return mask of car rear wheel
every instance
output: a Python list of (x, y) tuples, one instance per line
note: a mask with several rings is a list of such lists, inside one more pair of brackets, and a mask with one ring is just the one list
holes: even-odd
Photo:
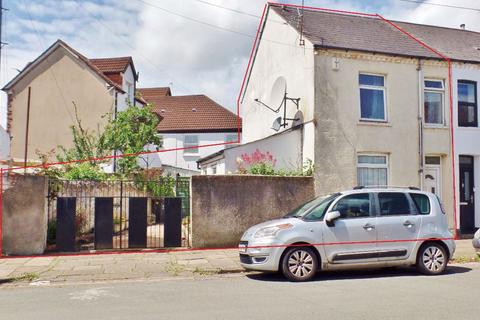
[(311, 248), (305, 247), (292, 247), (288, 248), (283, 257), (282, 262), (282, 266), (281, 270), (283, 274), (288, 280), (293, 281), (308, 281), (314, 277), (318, 267), (318, 262), (317, 257), (315, 253)]
[(420, 247), (417, 257), (417, 267), (420, 272), (427, 275), (436, 275), (440, 274), (444, 272), (446, 268), (448, 260), (448, 257), (444, 248), (444, 247), (439, 244), (435, 243), (426, 243)]

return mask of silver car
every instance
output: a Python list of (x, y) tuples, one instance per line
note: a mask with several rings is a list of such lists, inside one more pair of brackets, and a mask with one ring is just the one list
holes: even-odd
[(358, 187), (351, 190), (316, 198), (297, 208), (282, 218), (265, 222), (249, 228), (243, 235), (239, 244), (241, 266), (248, 270), (267, 271), (281, 271), (288, 280), (295, 281), (303, 281), (311, 279), (318, 270), (339, 269), (358, 267), (379, 267), (416, 265), (419, 271), (428, 275), (440, 274), (444, 271), (455, 250), (455, 245), (452, 234), (448, 229), (448, 225), (444, 209), (436, 195), (413, 188), (370, 188)]
[(473, 246), (475, 249), (478, 255), (480, 256), (480, 229), (478, 229), (474, 235), (472, 242)]

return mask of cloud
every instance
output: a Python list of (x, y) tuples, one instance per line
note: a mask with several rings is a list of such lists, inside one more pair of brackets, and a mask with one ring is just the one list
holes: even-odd
[[(7, 21), (4, 25), (6, 40), (10, 45), (4, 47), (0, 79), (3, 85), (17, 74), (16, 68), (22, 68), (60, 37), (89, 58), (132, 55), (140, 76), (140, 86), (166, 86), (172, 83), (174, 94), (204, 93), (231, 110), (236, 110), (236, 99), (258, 24), (264, 1), (260, 0), (60, 0), (45, 0), (41, 2), (32, 0), (4, 0), (4, 6), (10, 9), (4, 15)], [(480, 22), (477, 18), (479, 12), (411, 3), (396, 0), (374, 1), (339, 0), (305, 0), (306, 5), (339, 9), (379, 13), (391, 19), (455, 27), (464, 22), (468, 29), (480, 31)], [(474, 0), (447, 2), (462, 6), (475, 6), (478, 1)], [(5, 98), (2, 94), (2, 119), (5, 124)], [(282, 2), (301, 3), (299, 0), (286, 0)]]

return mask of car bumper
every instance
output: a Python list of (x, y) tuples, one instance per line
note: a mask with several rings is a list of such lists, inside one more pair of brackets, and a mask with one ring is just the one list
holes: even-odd
[(478, 255), (480, 255), (480, 239), (474, 238), (472, 241), (473, 246), (475, 249)]
[(248, 270), (261, 271), (279, 271), (279, 261), (284, 249), (284, 247), (274, 243), (270, 242), (265, 243), (253, 242), (249, 242), (244, 240), (240, 242), (239, 251), (240, 263), (242, 267)]
[(448, 240), (444, 240), (444, 242), (448, 248), (449, 252), (449, 256), (451, 260), (452, 259), (454, 255), (456, 248), (456, 244), (454, 240), (452, 239)]

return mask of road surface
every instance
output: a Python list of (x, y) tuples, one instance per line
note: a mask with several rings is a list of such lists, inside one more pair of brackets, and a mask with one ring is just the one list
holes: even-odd
[(276, 319), (450, 319), (480, 319), (480, 263), (449, 266), (447, 274), (433, 277), (422, 276), (409, 269), (390, 269), (366, 271), (321, 273), (314, 281), (306, 283), (289, 283), (276, 274), (264, 275), (207, 276), (195, 279), (178, 278), (171, 280), (126, 282), (48, 286), (0, 287), (0, 319), (34, 319), (38, 320), (71, 319), (136, 319)]

